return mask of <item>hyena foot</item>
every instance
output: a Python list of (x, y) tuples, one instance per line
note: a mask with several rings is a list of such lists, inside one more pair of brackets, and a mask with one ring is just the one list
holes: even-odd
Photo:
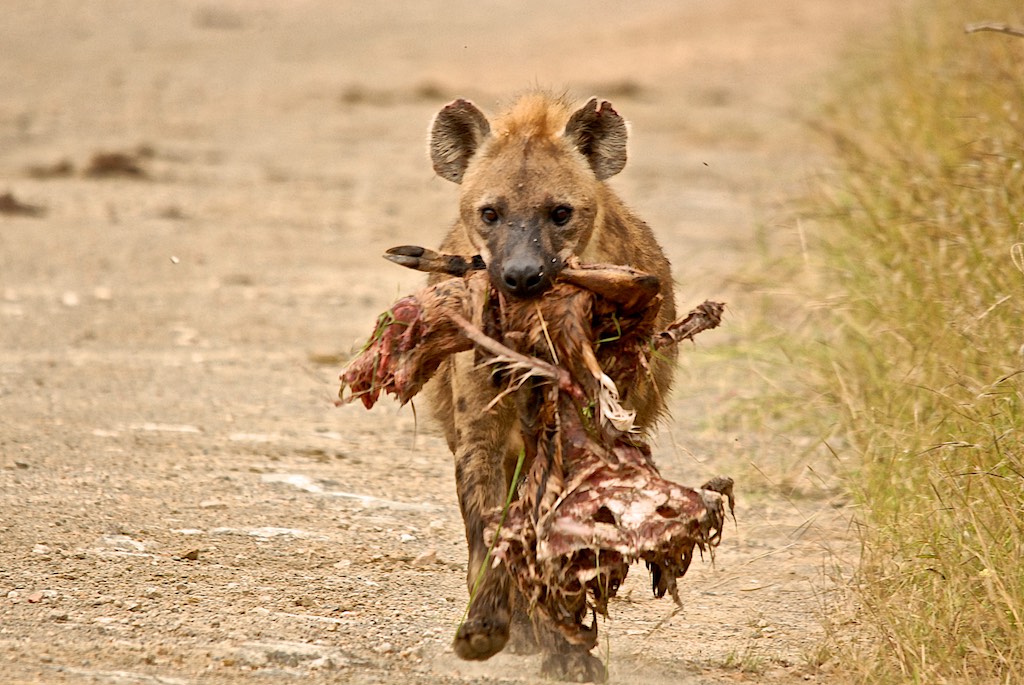
[(506, 648), (508, 652), (519, 655), (531, 655), (539, 653), (541, 649), (534, 627), (525, 613), (514, 611), (510, 625), (509, 638)]
[(509, 639), (510, 619), (509, 612), (501, 610), (478, 614), (471, 610), (470, 614), (458, 630), (453, 643), (453, 648), (459, 658), (466, 660), (486, 660), (503, 649)]
[(600, 659), (589, 652), (582, 649), (574, 649), (559, 653), (547, 652), (543, 655), (541, 673), (545, 678), (567, 682), (588, 683), (605, 683), (609, 677), (606, 667)]

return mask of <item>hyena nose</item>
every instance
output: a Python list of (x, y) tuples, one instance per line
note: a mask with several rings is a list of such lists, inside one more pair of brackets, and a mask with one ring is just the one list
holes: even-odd
[(518, 297), (530, 297), (540, 294), (546, 287), (546, 281), (542, 264), (530, 261), (515, 261), (505, 264), (502, 273), (503, 284), (509, 293)]

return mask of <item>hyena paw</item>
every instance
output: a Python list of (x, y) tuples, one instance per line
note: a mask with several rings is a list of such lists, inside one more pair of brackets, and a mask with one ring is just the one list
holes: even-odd
[(497, 617), (493, 616), (477, 617), (470, 616), (460, 627), (457, 632), (453, 644), (454, 651), (463, 660), (485, 660), (504, 649), (509, 637), (509, 622), (508, 617)]
[(530, 621), (524, 616), (518, 616), (514, 615), (510, 625), (509, 634), (509, 639), (506, 647), (506, 651), (519, 655), (530, 655), (535, 654), (541, 651), (534, 627)]
[(602, 661), (588, 651), (578, 650), (573, 650), (566, 653), (545, 653), (542, 660), (541, 673), (545, 678), (567, 682), (588, 683), (605, 683), (608, 678), (608, 672)]

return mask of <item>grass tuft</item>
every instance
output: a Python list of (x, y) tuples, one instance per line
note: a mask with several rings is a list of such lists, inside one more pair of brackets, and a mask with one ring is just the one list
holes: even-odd
[(935, 0), (898, 19), (886, 43), (847, 79), (818, 127), (833, 141), (842, 168), (813, 203), (813, 226), (800, 229), (821, 298), (807, 326), (809, 339), (801, 354), (815, 360), (819, 379), (811, 390), (814, 402), (824, 404), (834, 424), (820, 429), (838, 454), (847, 456), (846, 484), (862, 505), (863, 557), (855, 584), (864, 638), (835, 646), (846, 674), (861, 682), (1024, 682), (1024, 38), (992, 33), (965, 34), (964, 25), (988, 19), (1024, 26), (1024, 9), (1018, 0)]

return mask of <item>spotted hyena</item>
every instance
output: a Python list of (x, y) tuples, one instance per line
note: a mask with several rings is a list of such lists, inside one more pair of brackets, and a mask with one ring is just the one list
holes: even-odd
[[(480, 255), (484, 258), (493, 284), (508, 297), (527, 298), (541, 296), (571, 256), (587, 261), (628, 265), (658, 276), (664, 298), (657, 325), (663, 329), (675, 316), (670, 265), (650, 228), (627, 208), (605, 181), (622, 170), (627, 160), (627, 125), (609, 102), (592, 99), (575, 111), (565, 99), (529, 93), (491, 123), (473, 103), (457, 99), (435, 115), (430, 134), (430, 153), (436, 174), (461, 186), (458, 218), (440, 247), (444, 252)], [(457, 487), (469, 548), (468, 580), (471, 592), (487, 553), (484, 537), (485, 514), (504, 503), (522, 446), (514, 400), (507, 397), (488, 409), (498, 392), (489, 370), (475, 367), (472, 351), (447, 360), (429, 387), (433, 406), (455, 458)], [(487, 570), (453, 642), (455, 651), (462, 659), (485, 660), (506, 647), (512, 630), (515, 647), (538, 646), (545, 652), (544, 670), (557, 676), (600, 680), (603, 670), (598, 660), (554, 634), (535, 634), (526, 620), (507, 574), (501, 568)], [(623, 392), (641, 427), (649, 427), (664, 409), (664, 398), (671, 382), (672, 358), (657, 359), (651, 373)]]

